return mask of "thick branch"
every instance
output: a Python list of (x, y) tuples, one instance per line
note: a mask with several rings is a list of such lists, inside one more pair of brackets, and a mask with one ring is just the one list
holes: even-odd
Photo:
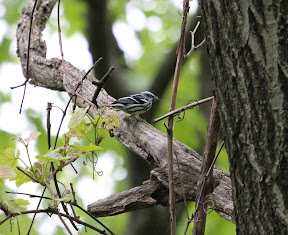
[[(34, 27), (32, 33), (33, 43), (31, 51), (31, 69), (29, 73), (33, 84), (55, 90), (65, 91), (72, 95), (74, 89), (77, 84), (85, 74), (85, 71), (81, 71), (69, 63), (65, 61), (66, 73), (65, 83), (63, 85), (61, 60), (54, 58), (49, 60), (45, 59), (46, 51), (45, 43), (42, 39), (41, 33), (44, 29), (46, 22), (50, 15), (55, 1), (40, 0), (35, 15)], [(165, 134), (156, 129), (144, 121), (140, 118), (131, 116), (119, 111), (120, 128), (115, 128), (113, 131), (115, 137), (121, 142), (151, 164), (160, 169), (154, 169), (151, 173), (151, 179), (155, 180), (168, 190), (167, 157), (167, 142)], [(188, 200), (194, 200), (195, 198), (197, 180), (199, 176), (201, 167), (201, 156), (187, 146), (173, 139), (173, 154), (178, 156), (179, 161), (182, 174), (187, 173), (184, 177), (185, 191)], [(228, 175), (216, 167), (213, 172), (215, 180), (218, 185), (215, 189), (212, 196), (215, 204), (215, 209), (223, 215), (227, 219), (231, 220), (233, 207), (232, 202), (231, 184)], [(24, 10), (18, 24), (17, 37), (18, 54), (22, 65), (22, 69), (25, 69), (26, 63), (27, 44), (29, 19), (27, 16), (32, 9), (34, 0), (29, 0), (27, 6)], [(96, 79), (92, 76), (87, 76), (87, 78), (79, 91), (82, 96), (90, 100), (92, 99), (95, 88), (91, 81)], [(103, 88), (97, 99), (97, 103), (101, 107), (113, 100)], [(176, 193), (180, 191), (179, 178), (175, 170), (175, 189)], [(87, 105), (81, 98), (77, 98), (77, 106), (82, 107)], [(166, 194), (166, 199), (162, 201), (158, 200), (156, 204), (168, 204), (167, 198), (169, 194)], [(175, 196), (177, 201), (182, 201), (181, 194)], [(131, 210), (132, 207), (126, 207), (123, 212)], [(90, 115), (95, 116), (91, 110)], [(95, 209), (92, 213), (97, 213)], [(155, 205), (152, 202), (151, 206)]]

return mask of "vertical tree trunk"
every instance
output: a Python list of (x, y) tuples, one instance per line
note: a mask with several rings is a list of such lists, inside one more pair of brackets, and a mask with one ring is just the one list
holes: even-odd
[(259, 1), (243, 0), (239, 1), (233, 0), (216, 1), (203, 0), (200, 2), (206, 33), (207, 43), (214, 82), (216, 89), (216, 95), (230, 163), (230, 170), (233, 187), (233, 196), (237, 234), (288, 234), (288, 137), (288, 42), (288, 5), (286, 1), (271, 0)]

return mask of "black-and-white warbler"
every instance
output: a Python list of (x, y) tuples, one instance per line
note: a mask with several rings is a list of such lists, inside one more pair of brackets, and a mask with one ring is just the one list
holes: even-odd
[(109, 107), (110, 107), (121, 110), (129, 114), (137, 115), (140, 114), (147, 112), (152, 106), (153, 101), (158, 100), (158, 97), (156, 96), (152, 93), (148, 91), (144, 91), (139, 94), (136, 94), (121, 98), (107, 105)]

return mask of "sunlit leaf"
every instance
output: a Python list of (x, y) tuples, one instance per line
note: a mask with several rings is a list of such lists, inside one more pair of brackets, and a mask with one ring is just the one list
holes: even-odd
[(97, 138), (103, 140), (110, 136), (109, 132), (104, 128), (102, 127), (98, 129), (97, 130)]
[(85, 119), (81, 119), (83, 120), (78, 124), (78, 126), (74, 128), (71, 128), (69, 133), (67, 135), (70, 137), (77, 137), (78, 140), (82, 139), (89, 131), (92, 127), (92, 123), (90, 122), (87, 123)]
[(40, 160), (36, 162), (33, 165), (34, 172), (35, 172), (37, 176), (40, 180), (41, 181), (43, 181), (49, 177), (51, 173), (50, 170), (50, 166), (49, 168), (50, 164), (46, 161), (46, 162), (42, 160)]
[(88, 109), (89, 109), (89, 107), (88, 105), (85, 109), (81, 108), (79, 108), (73, 113), (68, 125), (68, 128), (76, 128), (81, 122), (84, 118)]
[(97, 151), (98, 150), (102, 149), (101, 147), (91, 144), (88, 146), (84, 146), (70, 145), (71, 148), (85, 152)]
[(30, 204), (28, 200), (20, 199), (16, 199), (14, 200), (13, 201), (13, 202), (20, 206), (23, 205), (29, 205)]
[(20, 153), (19, 150), (17, 152), (16, 157), (14, 151), (16, 151), (12, 148), (7, 148), (0, 156), (0, 165), (5, 165), (9, 166), (13, 168), (16, 168), (17, 164), (18, 166), (18, 161), (17, 156), (18, 158)]
[(119, 116), (117, 115), (109, 115), (109, 116), (112, 120), (112, 125), (116, 127), (120, 127)]
[(22, 199), (12, 199), (14, 200), (10, 200), (8, 203), (9, 210), (12, 210), (13, 212), (20, 213), (21, 211), (21, 207), (19, 206), (28, 205), (30, 204), (29, 201)]
[(10, 181), (14, 181), (14, 179), (17, 187), (18, 187), (25, 183), (30, 182), (35, 182), (33, 181), (32, 180), (32, 179), (20, 171), (18, 169), (16, 172), (16, 176), (11, 178), (10, 177)]
[(73, 200), (73, 195), (72, 194), (68, 194), (63, 197), (59, 199), (59, 198), (53, 200), (57, 201), (61, 202), (59, 201), (68, 202)]
[(59, 152), (59, 149), (56, 149), (52, 151), (47, 153), (48, 154), (45, 154), (41, 156), (41, 155), (36, 156), (37, 159), (40, 160), (51, 162), (58, 161), (68, 160), (71, 157), (67, 156), (64, 156), (66, 157), (62, 156)]

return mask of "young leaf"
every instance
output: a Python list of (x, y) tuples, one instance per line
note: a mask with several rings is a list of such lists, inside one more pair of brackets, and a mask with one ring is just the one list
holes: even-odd
[(87, 124), (84, 118), (78, 125), (77, 127), (73, 128), (71, 128), (69, 133), (68, 134), (69, 137), (77, 137), (78, 140), (82, 139), (84, 135), (86, 135), (89, 131), (91, 129), (92, 125), (90, 122), (88, 123)]
[(96, 151), (102, 149), (101, 147), (94, 145), (90, 143), (90, 145), (88, 146), (84, 146), (70, 145), (71, 148), (85, 152), (87, 152)]
[(16, 158), (18, 158), (20, 154), (19, 150), (18, 150), (15, 158), (15, 153), (13, 148), (8, 148), (6, 149), (5, 149), (3, 153), (0, 156), (0, 165), (5, 165), (9, 166), (13, 168), (17, 168), (16, 167), (18, 164), (18, 159)]
[(72, 116), (68, 125), (68, 128), (76, 128), (81, 122), (84, 118), (89, 107), (88, 105), (85, 109), (81, 108), (77, 109), (72, 115)]
[(16, 176), (11, 178), (10, 177), (10, 181), (11, 181), (15, 180), (16, 182), (16, 186), (19, 187), (23, 184), (29, 182), (34, 182), (31, 178), (21, 172), (22, 171), (17, 170), (16, 172)]
[(16, 199), (11, 201), (13, 201), (13, 202), (20, 206), (25, 205), (29, 205), (30, 204), (28, 200), (20, 199)]
[(10, 141), (12, 142), (16, 142), (21, 140), (23, 138), (19, 137), (12, 137)]
[(25, 138), (25, 141), (28, 142), (32, 140), (34, 140), (38, 138), (42, 133), (40, 132), (32, 132), (29, 137)]
[(12, 168), (6, 165), (2, 165), (1, 167), (0, 165), (0, 178), (5, 178), (3, 179), (14, 177), (16, 176), (16, 174)]
[(18, 206), (24, 205), (28, 205), (30, 204), (29, 201), (22, 199), (16, 199), (14, 200), (9, 200), (8, 204), (9, 210), (12, 210), (14, 212), (19, 213), (21, 212), (21, 208)]
[(59, 161), (67, 160), (71, 157), (67, 156), (63, 157), (58, 151), (60, 150), (58, 149), (56, 149), (52, 151), (47, 153), (42, 156), (37, 156), (35, 157), (39, 160), (42, 160), (50, 162)]
[(119, 128), (120, 126), (119, 117), (120, 116), (116, 115), (111, 114), (111, 115), (108, 116), (112, 119), (112, 125)]
[(38, 161), (33, 164), (34, 173), (35, 172), (37, 176), (40, 180), (41, 181), (43, 181), (49, 177), (51, 173), (50, 171), (50, 167), (47, 167), (47, 164), (51, 165), (49, 163), (42, 160), (40, 160)]
[(97, 135), (98, 139), (104, 140), (106, 138), (110, 136), (109, 132), (104, 128), (103, 127), (99, 127), (101, 128), (97, 129)]
[(73, 157), (74, 156), (81, 157), (85, 156), (84, 152), (73, 148), (69, 148), (67, 152), (67, 155), (65, 156)]
[(66, 195), (63, 197), (59, 199), (59, 198), (53, 200), (57, 201), (61, 202), (59, 201), (68, 202), (73, 200), (73, 195), (71, 194), (67, 194), (69, 195)]

